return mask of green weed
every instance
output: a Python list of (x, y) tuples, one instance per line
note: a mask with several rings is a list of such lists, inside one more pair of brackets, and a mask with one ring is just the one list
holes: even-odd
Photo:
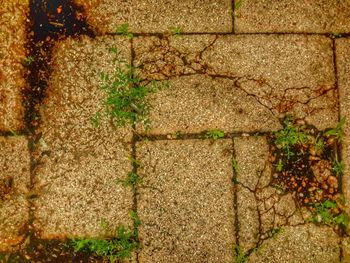
[(126, 36), (129, 38), (133, 38), (134, 36), (134, 34), (129, 31), (129, 25), (126, 23), (121, 25), (116, 28), (116, 33), (119, 34)]
[(334, 32), (332, 33), (331, 34), (331, 38), (335, 39), (336, 38), (341, 38), (342, 36), (340, 33)]
[(346, 120), (345, 116), (344, 118), (343, 116), (337, 125), (334, 129), (330, 129), (323, 134), (326, 136), (334, 136), (340, 143), (343, 140), (344, 134), (343, 128), (345, 124)]
[(241, 7), (243, 0), (238, 0), (236, 1), (235, 1), (234, 5), (234, 9), (237, 10)]
[(137, 184), (142, 182), (142, 180), (137, 173), (133, 172), (130, 172), (125, 180), (119, 180), (121, 179), (116, 180), (116, 183), (125, 186), (135, 186)]
[(279, 159), (277, 164), (276, 167), (276, 171), (278, 172), (282, 172), (283, 170), (283, 161), (280, 159)]
[(324, 151), (325, 147), (326, 144), (324, 139), (321, 137), (317, 137), (316, 140), (315, 144), (315, 148), (316, 152), (321, 153)]
[(340, 162), (337, 160), (335, 160), (332, 165), (332, 169), (334, 173), (338, 176), (342, 175), (344, 172), (345, 166), (343, 162), (341, 160)]
[(295, 154), (292, 150), (293, 146), (307, 143), (310, 139), (310, 138), (311, 137), (302, 130), (306, 127), (304, 126), (294, 126), (292, 117), (288, 116), (289, 117), (286, 117), (283, 123), (284, 124), (284, 128), (283, 129), (276, 132), (275, 133), (275, 141), (274, 141), (277, 147), (281, 149), (287, 154), (287, 158), (289, 158)]
[(239, 170), (238, 163), (236, 159), (233, 159), (232, 162), (232, 166), (235, 173), (238, 173)]
[(241, 246), (237, 245), (236, 246), (235, 245), (233, 249), (234, 251), (234, 255), (235, 261), (233, 262), (238, 263), (245, 263), (247, 261), (248, 257), (244, 252)]
[(35, 60), (33, 56), (29, 56), (27, 57), (22, 60), (22, 64), (25, 66), (29, 66), (34, 63)]
[(181, 27), (175, 26), (177, 27), (173, 27), (169, 28), (169, 32), (174, 35), (179, 36), (183, 34), (183, 29)]
[(111, 118), (115, 126), (120, 127), (128, 125), (132, 125), (139, 122), (144, 122), (147, 126), (149, 123), (148, 116), (150, 106), (146, 100), (146, 98), (149, 94), (153, 93), (166, 86), (166, 84), (153, 81), (146, 85), (142, 84), (142, 80), (135, 75), (135, 67), (130, 66), (125, 61), (118, 59), (119, 51), (115, 48), (110, 48), (109, 51), (115, 53), (116, 57), (114, 61), (115, 63), (115, 69), (113, 74), (108, 74), (102, 71), (100, 75), (102, 83), (101, 88), (107, 95), (105, 102), (104, 100), (105, 111), (96, 113), (94, 117), (91, 118), (92, 124), (97, 128), (102, 118)]
[[(136, 211), (132, 211), (130, 215), (134, 223), (134, 229), (127, 229), (125, 226), (121, 225), (117, 228), (115, 232), (115, 236), (110, 238), (91, 238), (73, 239), (69, 242), (75, 252), (92, 253), (102, 257), (107, 258), (111, 262), (116, 262), (121, 259), (125, 259), (131, 257), (133, 251), (134, 251), (140, 247), (140, 244), (138, 238), (138, 227), (140, 226), (141, 222), (137, 215)], [(109, 228), (108, 223), (102, 222), (104, 228)]]
[(337, 203), (333, 201), (327, 200), (322, 203), (312, 204), (315, 209), (310, 220), (311, 222), (316, 223), (321, 223), (327, 225), (340, 225), (346, 227), (347, 227), (349, 223), (349, 219), (348, 215), (344, 212), (335, 216), (332, 211), (333, 210), (337, 208)]
[(226, 135), (225, 134), (224, 132), (220, 130), (217, 130), (213, 129), (215, 130), (210, 130), (205, 133), (205, 138), (208, 139), (212, 139), (216, 140), (220, 138), (222, 138)]

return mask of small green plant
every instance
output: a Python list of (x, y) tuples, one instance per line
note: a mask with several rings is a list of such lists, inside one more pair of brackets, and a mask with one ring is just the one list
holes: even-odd
[(134, 36), (134, 34), (129, 31), (129, 25), (126, 23), (121, 25), (116, 28), (116, 33), (119, 34), (126, 36), (129, 38), (133, 38)]
[[(115, 236), (108, 238), (91, 238), (73, 239), (69, 242), (75, 252), (88, 253), (92, 253), (102, 257), (107, 258), (111, 262), (116, 262), (121, 259), (125, 259), (131, 257), (133, 251), (134, 251), (140, 247), (140, 244), (138, 238), (138, 227), (142, 224), (136, 212), (132, 211), (130, 215), (134, 223), (134, 229), (129, 229), (122, 225), (118, 226), (115, 232)], [(108, 222), (102, 222), (102, 226), (106, 231), (109, 227)]]
[(279, 228), (274, 228), (272, 229), (267, 233), (269, 237), (274, 238), (278, 235), (283, 232), (283, 230), (280, 226)]
[(244, 252), (241, 246), (237, 245), (236, 245), (233, 247), (235, 263), (245, 263), (247, 261), (248, 257)]
[(277, 164), (276, 167), (276, 171), (278, 172), (282, 172), (283, 170), (283, 161), (280, 159), (279, 159)]
[(343, 116), (335, 128), (329, 130), (324, 133), (325, 136), (333, 136), (338, 140), (336, 141), (341, 142), (343, 140), (344, 134), (343, 128), (346, 122), (346, 118), (344, 117)]
[(33, 56), (29, 56), (27, 57), (22, 60), (22, 64), (25, 66), (29, 66), (33, 63), (34, 63), (35, 60)]
[(177, 26), (175, 27), (173, 27), (169, 28), (170, 33), (174, 35), (179, 36), (183, 34), (183, 29), (181, 27)]
[(241, 7), (243, 0), (236, 0), (234, 4), (234, 9), (237, 10)]
[(338, 176), (342, 175), (344, 172), (345, 166), (343, 162), (341, 160), (340, 162), (337, 160), (335, 160), (332, 165), (332, 169), (334, 173)]
[(341, 213), (337, 215), (334, 215), (333, 210), (337, 209), (337, 204), (335, 201), (327, 200), (322, 203), (317, 203), (312, 205), (315, 209), (315, 210), (312, 214), (310, 221), (314, 223), (321, 223), (327, 225), (338, 225), (342, 226), (347, 227), (349, 223), (349, 219), (348, 215), (344, 212)]
[(119, 51), (115, 48), (110, 48), (109, 51), (114, 53), (117, 57), (114, 59), (115, 65), (115, 69), (112, 75), (104, 72), (100, 73), (102, 83), (101, 88), (106, 93), (107, 97), (104, 102), (105, 110), (97, 113), (91, 119), (92, 124), (96, 127), (98, 127), (102, 118), (111, 118), (115, 126), (120, 127), (131, 125), (141, 122), (145, 123), (147, 127), (149, 123), (148, 114), (150, 107), (146, 99), (149, 94), (153, 93), (166, 86), (166, 84), (153, 81), (147, 84), (142, 84), (142, 80), (136, 76), (135, 69), (124, 61), (119, 58)]
[(281, 149), (286, 153), (287, 157), (288, 158), (289, 158), (295, 154), (292, 150), (293, 146), (307, 143), (311, 137), (302, 130), (306, 127), (304, 126), (295, 126), (293, 123), (293, 119), (291, 116), (287, 116), (283, 122), (284, 126), (285, 127), (281, 130), (275, 132), (275, 141), (274, 141), (277, 147)]
[(236, 159), (233, 159), (232, 162), (232, 166), (235, 173), (238, 173), (239, 170), (238, 163)]
[(325, 147), (325, 140), (321, 137), (317, 137), (315, 143), (315, 148), (316, 152), (322, 153), (324, 151)]
[(121, 179), (116, 180), (116, 183), (125, 186), (135, 186), (137, 184), (142, 182), (142, 180), (137, 173), (133, 172), (130, 172), (125, 180), (119, 180)]
[(222, 138), (226, 135), (225, 134), (223, 131), (219, 130), (210, 130), (205, 133), (205, 138), (208, 139), (212, 139), (216, 140), (220, 138)]
[(333, 32), (332, 34), (331, 32), (331, 36), (334, 40), (336, 38), (340, 38), (343, 36), (341, 34), (337, 32)]

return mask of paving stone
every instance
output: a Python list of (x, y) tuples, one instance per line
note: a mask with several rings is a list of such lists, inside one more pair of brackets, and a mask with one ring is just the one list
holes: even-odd
[(287, 226), (283, 228), (283, 230), (272, 238), (266, 240), (260, 248), (250, 256), (247, 262), (252, 263), (275, 263), (279, 262), (298, 263), (310, 262), (317, 263), (335, 263), (339, 262), (340, 255), (339, 242), (339, 237), (331, 228), (324, 226), (318, 226), (311, 224), (305, 224), (307, 225), (291, 226)]
[(143, 182), (139, 189), (138, 206), (138, 211), (142, 224), (139, 230), (140, 239), (142, 243), (142, 249), (139, 256), (140, 262), (231, 262), (233, 254), (232, 249), (235, 242), (234, 226), (233, 193), (231, 182), (233, 170), (231, 165), (232, 157), (232, 140), (222, 140), (214, 142), (200, 140), (184, 140), (182, 141), (145, 141), (137, 144), (137, 157), (141, 163), (141, 167), (138, 172), (142, 178)]
[(148, 80), (169, 80), (170, 88), (162, 90), (149, 98), (152, 106), (151, 114), (152, 128), (149, 132), (156, 134), (172, 133), (177, 131), (186, 132), (198, 132), (209, 129), (221, 129), (225, 131), (273, 131), (281, 128), (279, 119), (288, 113), (302, 119), (322, 130), (337, 125), (338, 106), (333, 63), (332, 41), (325, 36), (277, 35), (241, 35), (235, 36), (191, 35), (176, 37), (139, 37), (134, 40), (135, 56), (135, 64), (140, 67), (139, 75)]
[(342, 240), (342, 259), (341, 263), (350, 263), (350, 237), (343, 237)]
[[(343, 192), (347, 201), (347, 211), (350, 215), (350, 121), (349, 123), (350, 117), (350, 39), (344, 39), (346, 38), (336, 40), (336, 56), (338, 79), (338, 83), (340, 102), (340, 112), (341, 116), (346, 118), (346, 122), (343, 128), (345, 133), (344, 140), (342, 146), (342, 158), (345, 165), (345, 168), (342, 182)], [(350, 226), (347, 231), (350, 233)]]
[(240, 33), (259, 33), (263, 32), (276, 33), (280, 32), (319, 33), (350, 33), (350, 21), (349, 17), (350, 11), (350, 1), (325, 0), (315, 1), (304, 0), (300, 1), (286, 0), (242, 0), (240, 6), (235, 11), (235, 32)]
[(26, 55), (25, 47), (26, 41), (26, 18), (29, 8), (29, 0), (5, 0), (1, 2), (0, 9), (0, 131), (14, 131), (24, 129), (23, 119), (24, 109), (22, 103), (21, 93), (25, 84), (24, 75), (24, 69), (22, 62)]
[(99, 31), (103, 33), (107, 32), (114, 33), (117, 27), (125, 23), (129, 24), (131, 32), (141, 33), (150, 33), (169, 32), (170, 28), (178, 27), (184, 32), (232, 32), (232, 9), (230, 0), (218, 0), (214, 1), (206, 0), (187, 0), (183, 1), (149, 0), (104, 0), (100, 1), (92, 0), (75, 0), (76, 3), (84, 7), (89, 24)]
[(259, 247), (263, 241), (271, 237), (272, 234), (287, 225), (296, 225), (304, 223), (302, 215), (297, 209), (293, 194), (290, 194), (281, 192), (274, 187), (271, 176), (271, 164), (269, 160), (269, 147), (265, 137), (240, 137), (234, 139), (234, 148), (238, 168), (237, 173), (237, 204), (239, 228), (239, 242), (242, 249), (246, 251)]
[(124, 179), (131, 170), (131, 163), (128, 159), (131, 155), (130, 130), (113, 128), (109, 121), (102, 121), (99, 128), (93, 127), (90, 119), (99, 110), (103, 108), (104, 93), (99, 87), (100, 71), (110, 72), (113, 68), (113, 55), (107, 50), (114, 45), (120, 50), (122, 58), (130, 61), (130, 42), (124, 38), (103, 37), (92, 40), (85, 36), (76, 40), (70, 39), (60, 42), (53, 53), (53, 71), (50, 79), (46, 97), (41, 107), (42, 122), (37, 134), (42, 134), (37, 144), (38, 165), (35, 170), (36, 188), (39, 196), (35, 201), (35, 226), (42, 238), (52, 238), (70, 236), (97, 236), (103, 231), (101, 224), (102, 220), (109, 222), (112, 228), (122, 223), (126, 225), (130, 223), (129, 213), (132, 208), (133, 200), (131, 188), (115, 184), (116, 179)]
[(11, 250), (13, 246), (19, 244), (23, 239), (25, 234), (23, 230), (29, 218), (28, 203), (27, 205), (26, 195), (28, 191), (28, 187), (30, 180), (30, 161), (26, 138), (21, 136), (17, 137), (0, 137), (0, 251)]

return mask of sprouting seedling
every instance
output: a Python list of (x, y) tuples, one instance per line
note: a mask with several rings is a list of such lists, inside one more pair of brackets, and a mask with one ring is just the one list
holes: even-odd
[(343, 35), (337, 32), (332, 32), (331, 34), (331, 38), (335, 39), (336, 38), (341, 38), (342, 36)]
[(239, 1), (235, 1), (234, 5), (234, 9), (237, 10), (241, 7), (243, 0), (237, 0)]
[(183, 34), (183, 29), (181, 27), (177, 26), (175, 27), (173, 27), (169, 28), (170, 33), (174, 35), (179, 36)]
[(346, 118), (344, 117), (342, 117), (336, 127), (325, 132), (324, 135), (327, 136), (333, 136), (338, 140), (336, 141), (340, 142), (342, 141), (345, 134), (343, 130), (343, 128), (346, 122)]
[(276, 167), (277, 172), (282, 172), (283, 168), (283, 161), (280, 159), (279, 159), (277, 164)]
[(133, 38), (134, 36), (134, 34), (129, 31), (129, 25), (126, 23), (121, 25), (116, 28), (116, 33), (119, 34), (126, 36), (129, 38)]
[(133, 172), (130, 172), (125, 180), (119, 180), (121, 179), (116, 180), (116, 183), (125, 186), (135, 186), (137, 184), (142, 182), (142, 180), (137, 173)]
[(238, 173), (239, 169), (237, 160), (235, 159), (233, 159), (232, 162), (232, 167), (235, 173)]
[(332, 169), (337, 176), (342, 175), (344, 172), (345, 166), (343, 162), (341, 161), (335, 160), (332, 165)]
[(208, 139), (212, 139), (216, 140), (220, 138), (223, 138), (225, 135), (224, 131), (219, 130), (215, 130), (215, 129), (213, 130), (208, 130), (205, 134), (205, 138)]
[(29, 56), (27, 57), (22, 60), (22, 64), (25, 66), (30, 66), (35, 60), (33, 56)]

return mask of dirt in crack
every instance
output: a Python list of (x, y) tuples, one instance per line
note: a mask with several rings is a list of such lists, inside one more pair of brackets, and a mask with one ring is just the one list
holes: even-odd
[(71, 2), (73, 1), (63, 0), (30, 0), (30, 8), (28, 32), (28, 41), (27, 46), (28, 54), (27, 58), (23, 62), (28, 69), (28, 74), (27, 78), (28, 86), (24, 93), (24, 98), (26, 109), (25, 121), (30, 132), (32, 134), (39, 123), (38, 106), (42, 101), (45, 96), (45, 92), (50, 74), (51, 53), (56, 41), (63, 39), (69, 36), (78, 36), (84, 34), (93, 37), (94, 35), (92, 31), (87, 24), (82, 9)]
[(289, 115), (283, 122), (284, 128), (276, 133), (270, 138), (271, 144), (272, 159), (274, 166), (274, 173), (271, 186), (285, 192), (292, 193), (299, 207), (304, 206), (311, 212), (311, 216), (308, 220), (318, 224), (322, 224), (331, 225), (338, 229), (342, 229), (348, 225), (349, 221), (349, 217), (344, 211), (344, 199), (341, 193), (341, 182), (344, 166), (339, 157), (338, 152), (338, 146), (341, 141), (344, 134), (342, 128), (345, 121), (343, 118), (336, 127), (325, 131), (318, 131), (316, 128), (306, 124), (303, 120), (295, 120)]

